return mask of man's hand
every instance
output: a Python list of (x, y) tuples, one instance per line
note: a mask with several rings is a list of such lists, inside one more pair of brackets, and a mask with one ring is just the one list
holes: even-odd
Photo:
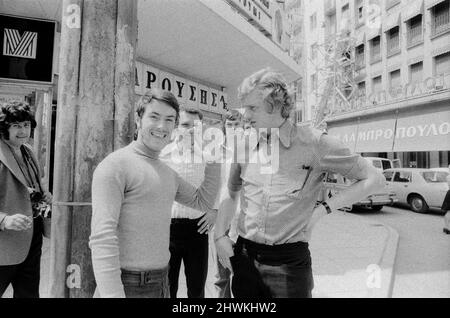
[(4, 229), (7, 230), (20, 231), (24, 231), (32, 227), (32, 218), (26, 216), (22, 214), (16, 214), (14, 215), (9, 215), (4, 218)]
[(233, 241), (227, 236), (223, 236), (215, 240), (216, 249), (219, 260), (222, 265), (227, 268), (232, 272), (233, 272), (231, 264), (230, 259), (234, 254), (233, 249)]
[(52, 196), (50, 192), (45, 191), (43, 195), (43, 199), (47, 204), (51, 205), (52, 203)]
[(217, 215), (217, 210), (213, 210), (215, 211), (210, 211), (206, 213), (205, 214), (198, 223), (199, 228), (198, 231), (200, 234), (209, 233), (212, 229), (216, 221)]

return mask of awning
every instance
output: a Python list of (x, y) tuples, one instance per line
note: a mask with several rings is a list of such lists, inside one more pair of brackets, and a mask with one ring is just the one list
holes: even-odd
[(396, 134), (394, 144), (393, 152), (422, 151), (450, 151), (450, 110), (443, 110), (432, 113), (426, 113), (422, 110), (417, 110), (414, 112), (410, 112), (407, 114), (399, 114), (397, 122)]
[(379, 118), (376, 120), (372, 119), (368, 120), (362, 120), (359, 125), (357, 131), (356, 145), (355, 152), (359, 153), (366, 152), (374, 152), (375, 148), (377, 152), (391, 152), (394, 138), (395, 122), (396, 121), (395, 114), (390, 114)]
[(356, 123), (354, 124), (347, 124), (331, 127), (328, 130), (328, 135), (336, 137), (342, 141), (345, 145), (349, 147), (350, 151), (354, 152), (355, 150), (356, 141), (357, 133), (357, 128), (358, 124)]
[(293, 59), (274, 42), (252, 25), (226, 1), (196, 0), (174, 1), (162, 0), (138, 0), (138, 39), (137, 56), (142, 60), (183, 77), (190, 77), (195, 81), (226, 88), (230, 105), (237, 105), (237, 88), (243, 79), (253, 73), (268, 66), (282, 73), (289, 82), (301, 78), (302, 68)]
[(397, 26), (400, 26), (401, 22), (401, 17), (400, 13), (395, 13), (397, 14), (392, 14), (386, 17), (385, 21), (383, 24), (383, 32), (386, 32)]
[(409, 5), (405, 6), (405, 11), (403, 15), (403, 21), (406, 21), (420, 14), (424, 15), (424, 1), (422, 0), (415, 0), (413, 1), (408, 1), (408, 4)]
[(445, 1), (447, 0), (425, 0), (425, 7), (426, 9), (430, 9), (440, 3)]

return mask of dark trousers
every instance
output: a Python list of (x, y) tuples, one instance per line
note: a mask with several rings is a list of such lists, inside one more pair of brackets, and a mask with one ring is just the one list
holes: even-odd
[(170, 234), (170, 251), (171, 255), (169, 263), (169, 278), (170, 294), (171, 298), (177, 298), (178, 282), (181, 263), (183, 260), (185, 271), (187, 290), (187, 294), (188, 298), (204, 298), (204, 291), (206, 282), (208, 266), (208, 234), (199, 234), (197, 224), (200, 219), (190, 220), (192, 219), (178, 219), (174, 218), (171, 223)]
[(33, 234), (29, 252), (24, 262), (16, 265), (12, 265), (0, 266), (0, 297), (2, 296), (10, 284), (12, 284), (13, 290), (13, 298), (39, 298), (40, 268), (40, 264), (42, 252), (43, 232), (43, 221), (41, 217), (39, 217), (33, 220)]
[(234, 273), (232, 281), (232, 291), (235, 298), (257, 297), (276, 298), (310, 298), (313, 287), (313, 279), (310, 254), (307, 242), (298, 242), (271, 246), (257, 243), (239, 237), (234, 248), (234, 256), (230, 258)]

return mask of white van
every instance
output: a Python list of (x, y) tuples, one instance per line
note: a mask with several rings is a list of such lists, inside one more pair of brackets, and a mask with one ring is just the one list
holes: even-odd
[(382, 172), (383, 171), (387, 169), (397, 168), (401, 167), (399, 159), (391, 160), (385, 158), (373, 157), (363, 157), (367, 160), (377, 169)]

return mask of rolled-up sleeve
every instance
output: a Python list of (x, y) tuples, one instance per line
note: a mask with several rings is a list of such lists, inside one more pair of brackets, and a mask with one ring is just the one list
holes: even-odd
[(323, 134), (320, 138), (317, 147), (317, 157), (318, 157), (321, 170), (334, 173), (338, 173), (349, 179), (358, 180), (366, 179), (368, 176), (368, 172), (370, 168), (370, 163), (358, 154), (351, 152), (349, 148), (338, 139), (327, 135), (328, 134)]

